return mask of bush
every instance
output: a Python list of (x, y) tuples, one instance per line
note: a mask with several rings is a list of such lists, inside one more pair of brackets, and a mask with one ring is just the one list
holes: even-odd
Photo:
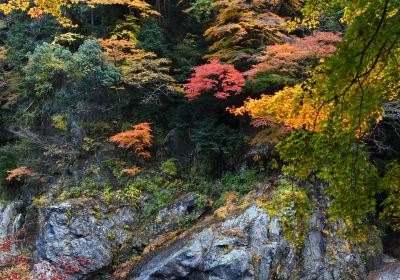
[(257, 180), (256, 175), (256, 171), (254, 170), (247, 170), (241, 175), (230, 173), (225, 174), (220, 180), (219, 183), (223, 185), (222, 186), (223, 191), (228, 192), (234, 191), (242, 195), (246, 194), (252, 190), (252, 186), (256, 181)]
[(169, 159), (161, 164), (160, 170), (167, 175), (173, 176), (177, 176), (177, 172), (176, 159)]

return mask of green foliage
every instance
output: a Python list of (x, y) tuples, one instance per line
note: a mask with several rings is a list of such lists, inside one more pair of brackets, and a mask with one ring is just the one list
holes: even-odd
[(33, 53), (28, 55), (29, 61), (24, 70), (25, 76), (26, 87), (33, 89), (37, 97), (44, 99), (49, 98), (49, 96), (53, 91), (55, 86), (61, 83), (73, 69), (72, 60), (72, 55), (70, 51), (59, 45), (44, 43), (37, 47)]
[(125, 20), (119, 20), (116, 24), (111, 34), (112, 34), (111, 38), (117, 40), (125, 40), (129, 41), (133, 43), (137, 43), (138, 42), (137, 38), (137, 34), (140, 29), (140, 25), (138, 23), (138, 18), (137, 18), (133, 15), (126, 15), (124, 19)]
[(381, 214), (381, 218), (386, 221), (392, 226), (394, 230), (400, 230), (400, 199), (399, 201), (400, 193), (400, 165), (397, 163), (393, 163), (388, 166), (388, 170), (385, 175), (382, 181), (382, 186), (384, 190), (388, 195), (382, 204), (383, 210)]
[(178, 169), (177, 168), (176, 163), (176, 159), (169, 159), (161, 164), (160, 170), (164, 173), (171, 176), (177, 176)]
[(195, 214), (188, 214), (179, 218), (177, 222), (180, 229), (187, 229), (191, 226), (197, 222), (198, 218)]
[(193, 178), (191, 178), (183, 184), (182, 189), (187, 192), (192, 192), (194, 191), (199, 193), (202, 195), (207, 195), (211, 193), (213, 191), (214, 183), (211, 181), (201, 177), (196, 176)]
[[(353, 143), (350, 147), (348, 142), (342, 141), (350, 135), (340, 134), (330, 134), (329, 139), (323, 134), (319, 134), (303, 131), (299, 131), (294, 133), (278, 145), (278, 150), (282, 158), (289, 164), (284, 167), (284, 172), (289, 175), (301, 179), (305, 179), (312, 171), (318, 178), (330, 183), (327, 191), (333, 199), (329, 211), (331, 219), (342, 219), (346, 224), (350, 235), (352, 230), (355, 235), (361, 234), (364, 229), (366, 215), (375, 211), (375, 197), (379, 177), (376, 169), (368, 160), (368, 155), (364, 147)], [(358, 149), (357, 155), (353, 152)]]
[(141, 198), (141, 192), (137, 187), (135, 184), (130, 184), (122, 190), (118, 190), (115, 194), (116, 199), (122, 202), (126, 202), (133, 207), (137, 207), (139, 202)]
[(103, 190), (101, 197), (105, 202), (111, 205), (118, 204), (122, 204), (126, 203), (130, 205), (130, 206), (134, 208), (138, 207), (138, 205), (142, 197), (142, 191), (139, 189), (137, 184), (133, 183), (127, 183), (127, 184), (123, 189), (113, 190), (110, 186), (106, 186)]
[(211, 4), (212, 4), (214, 0), (195, 0), (191, 5), (191, 13), (193, 14), (197, 21), (201, 22), (209, 20), (213, 10)]
[(65, 46), (66, 45), (72, 45), (76, 43), (77, 42), (81, 42), (83, 41), (85, 37), (83, 35), (76, 33), (71, 32), (67, 32), (67, 33), (60, 34), (54, 37), (52, 44), (57, 44)]
[[(83, 111), (76, 108), (77, 104), (90, 101), (93, 106), (110, 86), (116, 83), (121, 77), (120, 71), (106, 61), (99, 43), (94, 40), (86, 40), (79, 48), (77, 52), (71, 53), (68, 49), (57, 44), (53, 44), (43, 43), (36, 48), (33, 53), (28, 55), (29, 60), (27, 64), (24, 68), (24, 86), (26, 94), (21, 101), (20, 122), (25, 125), (31, 125), (38, 118), (50, 115), (57, 116), (68, 115), (75, 111)], [(57, 117), (52, 121), (57, 121), (64, 131), (66, 127), (61, 124), (61, 119)], [(78, 118), (80, 114), (74, 114), (74, 119)]]
[(137, 37), (139, 41), (138, 46), (139, 48), (143, 48), (146, 51), (155, 53), (160, 56), (165, 56), (166, 49), (166, 45), (165, 30), (160, 26), (160, 22), (156, 19), (147, 19), (140, 30), (137, 34)]
[(162, 189), (157, 192), (153, 193), (153, 198), (151, 202), (146, 204), (143, 209), (143, 211), (144, 215), (148, 215), (156, 213), (158, 211), (169, 204), (173, 202), (173, 194), (170, 190), (166, 189)]
[(286, 85), (294, 85), (296, 81), (293, 77), (287, 76), (281, 74), (267, 73), (261, 73), (253, 79), (247, 80), (245, 86), (248, 92), (253, 92), (258, 94), (262, 94), (273, 91), (276, 89), (279, 89)]
[(225, 192), (229, 192), (233, 191), (243, 195), (247, 194), (248, 192), (252, 190), (253, 184), (257, 181), (256, 172), (255, 170), (247, 170), (241, 175), (234, 174), (232, 173), (228, 173), (223, 176), (222, 177), (219, 181), (219, 182), (222, 186), (222, 190)]
[(208, 205), (207, 197), (204, 195), (200, 194), (196, 194), (196, 208), (202, 210), (204, 210)]
[(241, 146), (242, 139), (238, 133), (234, 130), (223, 124), (217, 122), (216, 119), (208, 118), (195, 123), (197, 127), (192, 130), (191, 139), (195, 145), (196, 149), (196, 153), (200, 159), (214, 161), (218, 158), (222, 160), (226, 160), (230, 154), (237, 150)]
[(17, 71), (21, 70), (27, 60), (26, 54), (33, 51), (37, 45), (45, 41), (50, 42), (52, 41), (52, 36), (57, 33), (57, 24), (53, 21), (46, 18), (36, 22), (30, 22), (27, 17), (19, 14), (15, 14), (11, 16), (12, 21), (9, 23), (6, 35), (1, 41), (3, 41), (6, 47), (7, 53), (6, 51), (5, 61), (11, 68)]
[(77, 75), (82, 79), (82, 81), (92, 87), (91, 89), (92, 91), (97, 90), (100, 85), (104, 87), (108, 87), (112, 85), (118, 81), (121, 77), (120, 72), (114, 67), (110, 64), (105, 61), (104, 55), (100, 45), (97, 40), (86, 40), (79, 48), (77, 53), (75, 55), (75, 60), (74, 62), (78, 71)]
[(63, 131), (67, 131), (68, 129), (68, 124), (67, 119), (65, 115), (57, 114), (52, 116), (52, 124), (54, 127)]
[(171, 54), (171, 58), (174, 63), (174, 68), (177, 73), (177, 80), (184, 82), (189, 78), (192, 73), (192, 68), (202, 62), (202, 57), (206, 49), (206, 44), (204, 38), (200, 36), (188, 33), (183, 40), (177, 43), (174, 47)]
[(309, 222), (311, 214), (311, 202), (309, 201), (307, 193), (303, 189), (299, 188), (293, 184), (291, 184), (285, 180), (281, 180), (278, 190), (273, 194), (273, 199), (264, 204), (259, 205), (266, 210), (271, 217), (279, 217), (285, 238), (300, 250), (302, 246), (309, 228)]

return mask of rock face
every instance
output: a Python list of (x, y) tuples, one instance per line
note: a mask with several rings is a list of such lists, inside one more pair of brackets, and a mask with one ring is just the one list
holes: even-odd
[(379, 269), (371, 272), (368, 277), (368, 280), (396, 280), (400, 279), (400, 263), (398, 260), (386, 255), (382, 255), (382, 267)]
[(157, 214), (155, 220), (151, 221), (145, 226), (143, 230), (133, 237), (135, 246), (138, 250), (142, 249), (146, 246), (151, 243), (160, 235), (179, 229), (180, 226), (179, 221), (184, 218), (190, 215), (192, 219), (197, 219), (204, 213), (204, 209), (199, 209), (196, 205), (196, 198), (193, 194), (189, 194), (179, 199), (171, 205), (160, 210)]
[(2, 238), (9, 234), (14, 234), (19, 230), (23, 223), (23, 215), (21, 212), (24, 203), (17, 201), (6, 204), (0, 203), (0, 238)]
[(344, 241), (337, 239), (334, 232), (328, 236), (323, 233), (323, 219), (314, 214), (311, 223), (311, 229), (307, 236), (303, 250), (300, 254), (296, 254), (296, 249), (288, 244), (284, 239), (283, 233), (276, 218), (271, 218), (262, 210), (256, 206), (252, 206), (243, 213), (230, 219), (217, 226), (208, 227), (196, 234), (183, 240), (179, 240), (169, 247), (139, 263), (126, 279), (133, 280), (180, 279), (211, 279), (215, 280), (256, 279), (317, 279), (322, 280), (345, 279), (366, 279), (364, 267), (358, 254)]
[[(98, 273), (109, 268), (111, 264), (113, 256), (113, 250), (125, 242), (130, 237), (128, 229), (135, 223), (135, 216), (132, 210), (128, 206), (124, 206), (111, 210), (103, 205), (94, 203), (96, 201), (87, 201), (75, 204), (68, 202), (45, 208), (44, 213), (44, 222), (37, 243), (37, 250), (42, 262), (36, 265), (36, 269), (40, 270), (48, 266), (48, 262), (55, 264), (60, 268), (64, 269), (69, 266), (75, 266), (79, 272), (72, 275), (68, 278), (75, 279), (79, 279), (94, 272)], [(97, 279), (101, 279), (100, 275)]]
[[(23, 204), (22, 202), (17, 201), (6, 204), (0, 203), (0, 244), (2, 240), (18, 238), (20, 234), (18, 234), (24, 223), (24, 216), (22, 212)], [(2, 253), (0, 249), (0, 263), (4, 262), (8, 255), (10, 254), (4, 255)], [(12, 247), (10, 252), (11, 256), (15, 251), (16, 247)]]
[(94, 200), (81, 201), (77, 200), (72, 200), (45, 208), (42, 214), (42, 226), (37, 242), (37, 249), (41, 262), (35, 265), (35, 273), (50, 273), (53, 269), (60, 270), (74, 270), (62, 275), (67, 279), (108, 279), (111, 266), (114, 260), (125, 254), (130, 257), (135, 249), (139, 251), (144, 249), (147, 245), (155, 240), (158, 236), (179, 229), (179, 220), (187, 215), (197, 218), (204, 212), (196, 208), (196, 198), (192, 195), (187, 195), (168, 207), (160, 210), (155, 219), (150, 219), (146, 224), (144, 219), (139, 219), (136, 212), (128, 206), (123, 206), (111, 209), (105, 205)]

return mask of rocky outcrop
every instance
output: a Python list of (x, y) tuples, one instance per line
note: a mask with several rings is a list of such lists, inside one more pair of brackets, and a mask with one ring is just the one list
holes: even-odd
[[(356, 250), (346, 241), (338, 238), (337, 231), (340, 225), (327, 222), (323, 214), (317, 210), (313, 213), (303, 248), (300, 252), (286, 241), (278, 218), (272, 218), (255, 204), (223, 221), (207, 218), (205, 223), (199, 223), (194, 230), (187, 232), (180, 237), (167, 233), (179, 231), (185, 218), (189, 216), (195, 220), (201, 217), (205, 211), (196, 207), (196, 196), (188, 195), (181, 198), (152, 217), (140, 217), (137, 211), (126, 205), (110, 206), (93, 199), (74, 199), (44, 208), (39, 216), (40, 230), (36, 244), (39, 261), (34, 267), (33, 276), (63, 273), (64, 279), (111, 279), (112, 267), (122, 254), (126, 254), (125, 261), (136, 252), (144, 251), (140, 261), (126, 275), (125, 280), (188, 279), (211, 279), (215, 280), (232, 279), (260, 280), (269, 279), (331, 280), (338, 279), (367, 279), (364, 266)], [(23, 223), (22, 203), (15, 202), (7, 205), (0, 205), (0, 232), (1, 236), (18, 231)], [(388, 265), (386, 270), (376, 271), (377, 279), (392, 279), (387, 275), (398, 275), (397, 263)], [(157, 244), (156, 249), (145, 250), (152, 244)], [(168, 236), (164, 241), (163, 236)]]
[(64, 278), (71, 279), (108, 279), (113, 261), (117, 259), (124, 259), (123, 254), (128, 258), (136, 251), (140, 251), (162, 234), (177, 230), (180, 226), (179, 220), (188, 215), (197, 218), (204, 212), (196, 207), (196, 197), (192, 195), (187, 195), (168, 207), (161, 209), (155, 217), (139, 217), (135, 210), (126, 205), (110, 207), (96, 200), (86, 199), (80, 199), (70, 200), (63, 203), (47, 207), (43, 211), (41, 216), (42, 226), (37, 242), (37, 249), (41, 262), (35, 265), (35, 273), (48, 273), (52, 270), (64, 270)]
[(137, 250), (142, 250), (146, 246), (154, 242), (157, 237), (164, 234), (169, 232), (178, 230), (182, 226), (180, 223), (185, 217), (189, 217), (189, 215), (191, 219), (198, 219), (204, 213), (204, 209), (199, 209), (196, 204), (196, 195), (189, 194), (177, 200), (175, 203), (160, 210), (155, 217), (155, 219), (151, 220), (144, 228), (133, 237), (134, 245)]
[(393, 258), (383, 254), (382, 259), (382, 266), (381, 268), (371, 272), (368, 277), (368, 280), (396, 280), (400, 279), (400, 262), (396, 259)]
[(23, 224), (23, 220), (24, 218), (22, 213), (23, 203), (19, 201), (15, 201), (8, 204), (2, 203), (0, 201), (0, 238), (4, 237), (9, 234), (14, 234), (20, 229)]
[(39, 256), (42, 261), (36, 265), (36, 270), (40, 271), (43, 267), (47, 267), (49, 262), (57, 265), (59, 269), (64, 269), (69, 266), (74, 266), (78, 272), (70, 275), (70, 279), (81, 278), (92, 273), (99, 273), (110, 268), (113, 257), (113, 251), (129, 239), (130, 235), (129, 228), (135, 224), (135, 213), (127, 206), (123, 206), (111, 209), (96, 201), (91, 200), (81, 201), (70, 201), (45, 208), (43, 215), (43, 225), (37, 243), (37, 248)]
[(327, 234), (324, 220), (314, 213), (311, 223), (311, 229), (306, 238), (303, 251), (298, 253), (295, 248), (286, 242), (278, 219), (269, 217), (265, 212), (256, 206), (251, 206), (245, 212), (222, 223), (204, 229), (198, 233), (177, 241), (165, 249), (146, 258), (134, 268), (126, 279), (133, 280), (180, 279), (211, 279), (215, 280), (232, 279), (302, 279), (306, 280), (311, 279), (327, 280), (340, 279), (366, 279), (364, 267), (358, 254), (346, 241), (339, 240), (334, 232)]
[[(21, 237), (22, 233), (20, 231), (23, 226), (24, 222), (23, 207), (23, 203), (19, 201), (15, 201), (8, 204), (0, 203), (0, 246), (3, 242), (7, 242), (13, 240), (17, 240)], [(17, 246), (16, 241), (14, 241), (14, 245), (10, 247), (11, 252), (7, 252), (7, 254), (2, 254), (2, 250), (0, 250), (0, 263), (4, 263), (7, 258), (12, 256), (17, 248), (14, 246)]]

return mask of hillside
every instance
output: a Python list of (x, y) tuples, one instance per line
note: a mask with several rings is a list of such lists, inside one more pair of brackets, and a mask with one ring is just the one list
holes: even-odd
[(2, 0), (0, 9), (0, 280), (141, 279), (300, 279), (304, 280), (369, 279), (400, 279), (400, 63), (400, 2), (395, 0), (346, 1), (260, 0)]

